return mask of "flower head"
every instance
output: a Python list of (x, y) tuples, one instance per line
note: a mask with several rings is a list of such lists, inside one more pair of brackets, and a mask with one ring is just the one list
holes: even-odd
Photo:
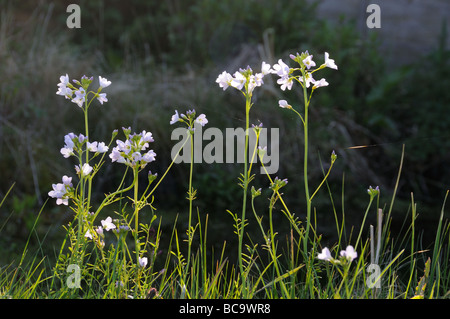
[(291, 72), (291, 70), (288, 65), (283, 62), (282, 59), (278, 59), (278, 64), (274, 64), (273, 67), (273, 73), (277, 74), (280, 77), (288, 77)]
[(104, 88), (108, 87), (111, 83), (112, 82), (107, 80), (107, 79), (100, 76), (99, 77), (99, 84), (100, 88)]
[(205, 126), (208, 122), (208, 120), (206, 118), (205, 114), (201, 114), (196, 118), (195, 122), (201, 125), (201, 126)]
[(147, 265), (148, 261), (148, 258), (146, 257), (139, 257), (139, 266), (143, 268)]
[(79, 89), (74, 92), (75, 93), (75, 97), (72, 100), (72, 102), (76, 104), (80, 107), (82, 107), (85, 100), (86, 93), (84, 88), (80, 87)]
[(116, 228), (116, 225), (112, 222), (112, 218), (111, 217), (107, 217), (105, 220), (101, 220), (102, 228), (107, 231), (111, 230)]
[(274, 72), (273, 68), (272, 70), (270, 64), (267, 63), (263, 61), (262, 63), (261, 70), (262, 75), (266, 75)]
[(318, 254), (317, 258), (321, 260), (331, 261), (332, 259), (330, 251), (326, 246), (325, 248), (323, 248), (321, 253)]
[(329, 84), (323, 77), (322, 79), (318, 81), (314, 81), (314, 84), (312, 88), (313, 90), (319, 88), (319, 87), (328, 86)]
[(173, 115), (172, 116), (170, 122), (171, 125), (181, 120), (180, 118), (177, 110), (175, 110), (175, 114)]
[(232, 75), (225, 71), (223, 71), (218, 77), (216, 80), (216, 84), (217, 82), (222, 89), (225, 90), (231, 85), (232, 78), (233, 79)]
[(81, 168), (77, 165), (76, 164), (75, 169), (77, 173), (77, 174), (81, 174), (82, 176), (86, 176), (90, 174), (92, 171), (93, 169), (94, 168), (87, 163), (84, 163), (82, 167)]
[(261, 65), (261, 72), (254, 74), (252, 69), (248, 66), (247, 68), (243, 69), (242, 68), (237, 71), (232, 75), (225, 71), (220, 74), (216, 80), (216, 83), (225, 90), (230, 86), (242, 91), (245, 87), (247, 93), (251, 94), (255, 87), (261, 86), (264, 82), (263, 81), (264, 76), (271, 73), (275, 72), (270, 65), (263, 61)]
[(92, 240), (93, 238), (91, 233), (90, 230), (87, 230), (85, 234), (85, 237)]
[(323, 65), (326, 67), (330, 68), (335, 69), (337, 70), (338, 68), (333, 59), (329, 59), (329, 55), (326, 51), (324, 55), (325, 57), (325, 63)]
[(237, 71), (234, 74), (234, 76), (231, 81), (231, 86), (239, 90), (242, 90), (247, 80), (246, 78), (241, 72)]
[(368, 190), (367, 188), (367, 191), (371, 198), (373, 198), (379, 194), (380, 192), (379, 186), (376, 186), (376, 188), (372, 188), (372, 186), (369, 186)]
[[(311, 83), (315, 83), (315, 81), (310, 72), (305, 72), (305, 79), (305, 83), (304, 83), (307, 88), (309, 88)], [(300, 76), (299, 79), (302, 82), (304, 82), (303, 80), (303, 76)]]
[(103, 106), (103, 103), (108, 101), (108, 99), (106, 97), (106, 93), (99, 93), (97, 97), (97, 99)]
[(289, 103), (285, 100), (279, 100), (279, 107), (284, 108), (292, 108), (292, 106), (288, 104)]
[(64, 175), (62, 179), (62, 183), (52, 184), (52, 188), (53, 188), (48, 194), (50, 197), (58, 199), (56, 201), (57, 206), (62, 204), (67, 206), (70, 193), (72, 186), (72, 178), (65, 175)]
[(340, 253), (341, 257), (345, 257), (347, 260), (351, 262), (352, 261), (356, 258), (357, 258), (357, 253), (351, 245), (350, 245), (346, 247), (346, 250), (342, 250)]
[(155, 160), (156, 153), (152, 150), (149, 151), (144, 154), (140, 152), (146, 151), (149, 146), (149, 142), (153, 142), (154, 140), (151, 132), (143, 131), (138, 134), (130, 134), (130, 129), (124, 129), (124, 132), (127, 137), (127, 141), (116, 140), (117, 146), (113, 148), (113, 149), (109, 156), (113, 162), (123, 163), (131, 167), (138, 167), (143, 168), (150, 162)]
[(313, 56), (311, 55), (309, 55), (302, 61), (304, 65), (305, 65), (308, 70), (312, 67), (316, 66), (316, 64), (312, 59)]
[(293, 78), (291, 77), (285, 76), (277, 80), (277, 82), (280, 86), (281, 90), (285, 91), (287, 87), (288, 90), (291, 90), (293, 85)]
[(72, 89), (69, 88), (64, 85), (62, 85), (58, 87), (58, 91), (55, 93), (58, 95), (65, 96), (66, 99), (71, 99), (73, 94), (73, 93)]

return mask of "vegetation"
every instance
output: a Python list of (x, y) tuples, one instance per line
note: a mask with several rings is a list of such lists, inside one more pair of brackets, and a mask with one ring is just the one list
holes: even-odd
[[(443, 40), (436, 52), (419, 63), (385, 71), (374, 39), (363, 42), (349, 24), (336, 27), (314, 18), (314, 6), (299, 0), (286, 5), (270, 0), (238, 2), (193, 1), (135, 2), (118, 16), (119, 2), (106, 6), (103, 1), (82, 1), (84, 23), (80, 31), (63, 31), (65, 23), (64, 4), (42, 2), (29, 18), (19, 17), (28, 7), (7, 2), (1, 11), (0, 40), (0, 84), (1, 224), (0, 297), (5, 298), (213, 298), (363, 298), (372, 299), (447, 298), (449, 294), (449, 224), (445, 217), (447, 194), (444, 184), (448, 173), (441, 163), (446, 160), (445, 143), (418, 141), (421, 150), (416, 152), (399, 142), (382, 146), (383, 142), (416, 137), (417, 127), (435, 137), (440, 135), (446, 120), (428, 109), (444, 107), (449, 98), (445, 83), (449, 55)], [(243, 126), (258, 135), (261, 121), (264, 128), (280, 127), (280, 168), (277, 174), (255, 174), (260, 167), (249, 162), (232, 164), (174, 164), (173, 144), (169, 131), (181, 123), (186, 129), (185, 143), (193, 149), (193, 138), (205, 124), (220, 128)], [(304, 61), (313, 54), (317, 72), (328, 80), (306, 84), (311, 71)], [(264, 83), (254, 82), (263, 60), (274, 69), (264, 74)], [(423, 210), (434, 218), (424, 234), (419, 216)], [(225, 80), (216, 76), (241, 69), (242, 86), (229, 82), (240, 77), (235, 73)], [(247, 140), (243, 154), (264, 158), (263, 149), (249, 148)], [(417, 75), (425, 82), (442, 79), (430, 88), (417, 89)], [(330, 53), (340, 68), (336, 72), (332, 59), (318, 62), (325, 51)], [(289, 73), (280, 72), (280, 59), (289, 62)], [(288, 86), (293, 81), (293, 89), (279, 89), (279, 84)], [(348, 148), (353, 146), (374, 144), (378, 147)], [(129, 153), (124, 145), (134, 148)]]

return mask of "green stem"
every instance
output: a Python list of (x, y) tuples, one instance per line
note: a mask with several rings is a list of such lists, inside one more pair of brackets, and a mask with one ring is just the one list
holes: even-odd
[(308, 111), (309, 105), (307, 93), (305, 72), (302, 69), (303, 82), (304, 84), (302, 85), (303, 89), (304, 101), (305, 110), (304, 119), (304, 180), (305, 194), (307, 205), (307, 212), (306, 223), (307, 221), (306, 227), (304, 245), (304, 251), (305, 257), (307, 254), (307, 246), (309, 238), (309, 233), (311, 221), (311, 202), (309, 193), (308, 176)]
[[(189, 270), (191, 251), (192, 238), (193, 234), (191, 232), (192, 218), (192, 214), (193, 200), (194, 194), (192, 186), (193, 173), (194, 159), (194, 148), (193, 146), (194, 142), (191, 134), (190, 137), (191, 143), (190, 141), (191, 155), (190, 171), (189, 180), (189, 189), (188, 193), (189, 205), (188, 228), (188, 253), (186, 266)], [(185, 277), (187, 273), (186, 271), (185, 275)]]
[(334, 162), (335, 161), (332, 161), (327, 173), (320, 184), (319, 185), (315, 191), (311, 196), (309, 199), (310, 203), (311, 202), (316, 193), (317, 193), (322, 186), (324, 182), (325, 182), (329, 175), (333, 166)]
[(248, 135), (249, 121), (249, 113), (251, 105), (251, 94), (246, 93), (246, 123), (245, 130), (246, 132), (245, 137), (244, 160), (243, 188), (243, 198), (241, 220), (241, 224), (239, 230), (239, 235), (238, 254), (240, 273), (242, 278), (243, 288), (244, 294), (246, 291), (246, 280), (242, 260), (242, 251), (244, 231), (245, 226), (246, 210), (246, 206), (248, 186), (248, 147), (249, 139)]
[(175, 162), (181, 151), (184, 147), (188, 140), (189, 140), (190, 133), (188, 130), (187, 134), (189, 134), (188, 136), (174, 157), (172, 161), (162, 176), (153, 188), (149, 193), (148, 195), (143, 195), (146, 197), (141, 200), (148, 200), (148, 199), (153, 193), (165, 177)]
[(139, 235), (139, 222), (138, 217), (140, 206), (139, 208), (138, 193), (138, 189), (139, 185), (137, 176), (138, 174), (138, 170), (136, 167), (133, 172), (134, 176), (134, 201), (135, 209), (134, 213), (135, 223), (135, 239), (136, 259), (136, 263), (139, 267), (139, 256), (140, 252)]

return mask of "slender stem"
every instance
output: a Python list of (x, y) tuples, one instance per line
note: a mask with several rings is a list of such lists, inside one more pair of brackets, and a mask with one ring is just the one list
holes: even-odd
[(304, 248), (304, 253), (306, 257), (307, 251), (307, 246), (309, 238), (309, 232), (311, 221), (310, 222), (311, 214), (311, 204), (309, 192), (308, 177), (308, 113), (309, 103), (307, 94), (306, 81), (305, 73), (303, 69), (302, 70), (303, 81), (304, 85), (302, 85), (303, 89), (304, 103), (305, 110), (304, 119), (304, 180), (305, 194), (307, 206), (306, 229), (305, 233)]
[(334, 161), (332, 161), (327, 173), (323, 179), (322, 181), (314, 192), (309, 199), (310, 203), (317, 192), (318, 192), (321, 187), (328, 177), (330, 173), (334, 163)]
[(175, 162), (175, 161), (179, 155), (179, 154), (184, 147), (187, 142), (188, 141), (190, 136), (190, 132), (188, 130), (188, 135), (182, 146), (180, 148), (177, 153), (172, 160), (172, 161), (168, 167), (165, 172), (153, 188), (149, 193), (148, 195), (145, 195), (145, 200), (147, 200), (153, 193), (165, 177)]
[(242, 279), (243, 286), (243, 290), (245, 293), (246, 286), (245, 282), (246, 282), (242, 260), (242, 250), (244, 231), (245, 226), (246, 210), (246, 205), (248, 186), (248, 148), (249, 138), (248, 134), (249, 122), (249, 113), (251, 105), (251, 94), (246, 94), (246, 125), (245, 130), (246, 132), (245, 137), (244, 160), (243, 188), (243, 200), (242, 207), (241, 222), (239, 230), (239, 235), (238, 256), (239, 262), (240, 272)]
[(139, 235), (139, 222), (138, 218), (139, 212), (140, 206), (139, 208), (138, 193), (138, 189), (139, 185), (137, 176), (138, 174), (138, 168), (135, 168), (133, 172), (134, 176), (134, 201), (135, 209), (134, 213), (135, 223), (135, 240), (136, 258), (136, 262), (139, 267), (139, 256), (140, 252)]
[[(190, 137), (191, 143), (190, 141), (191, 155), (190, 171), (189, 180), (189, 189), (188, 193), (189, 205), (188, 228), (188, 251), (186, 267), (189, 269), (190, 260), (191, 252), (192, 236), (194, 235), (191, 233), (192, 215), (193, 197), (194, 195), (192, 185), (193, 172), (194, 158), (194, 146), (193, 148), (194, 141), (191, 134), (190, 133)], [(186, 271), (185, 276), (187, 273)]]

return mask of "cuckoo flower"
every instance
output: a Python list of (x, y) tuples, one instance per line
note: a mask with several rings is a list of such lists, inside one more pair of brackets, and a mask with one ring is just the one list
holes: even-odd
[(131, 167), (141, 169), (145, 167), (149, 163), (155, 160), (156, 153), (152, 150), (145, 152), (149, 146), (149, 142), (154, 142), (151, 132), (146, 132), (145, 130), (138, 134), (135, 133), (130, 135), (129, 132), (131, 130), (123, 128), (124, 132), (127, 138), (125, 141), (117, 140), (116, 141), (117, 146), (113, 148), (113, 149), (109, 156), (113, 162), (123, 163), (124, 164)]
[(262, 62), (261, 67), (261, 72), (254, 74), (252, 69), (249, 66), (245, 69), (240, 69), (232, 75), (224, 70), (217, 78), (216, 81), (223, 90), (225, 90), (230, 86), (251, 95), (255, 87), (259, 87), (264, 83), (263, 79), (265, 75), (276, 72), (270, 65), (265, 62)]

